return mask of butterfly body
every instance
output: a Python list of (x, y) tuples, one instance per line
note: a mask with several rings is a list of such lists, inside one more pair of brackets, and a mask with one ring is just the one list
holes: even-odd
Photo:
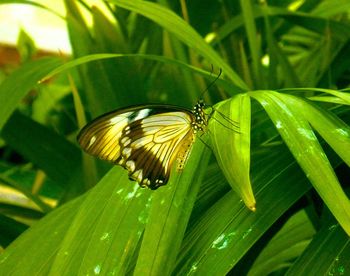
[(195, 138), (196, 133), (205, 131), (207, 126), (207, 119), (203, 110), (204, 104), (200, 101), (195, 105), (193, 110), (183, 108), (169, 105), (141, 105), (117, 110), (103, 115), (92, 121), (82, 129), (78, 136), (78, 142), (85, 151), (90, 154), (111, 162), (122, 166), (128, 170), (129, 178), (137, 182), (143, 187), (148, 187), (154, 190), (167, 183), (173, 163), (178, 160), (177, 169), (182, 170)]

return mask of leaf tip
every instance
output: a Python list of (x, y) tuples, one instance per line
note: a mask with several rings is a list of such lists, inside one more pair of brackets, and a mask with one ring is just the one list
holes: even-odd
[(256, 210), (256, 205), (254, 204), (255, 205), (246, 206), (253, 212), (257, 211)]

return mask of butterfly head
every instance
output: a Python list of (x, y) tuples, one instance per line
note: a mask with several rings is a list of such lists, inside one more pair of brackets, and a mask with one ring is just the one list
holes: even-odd
[(195, 106), (194, 107), (192, 112), (194, 116), (194, 119), (192, 123), (193, 128), (195, 133), (199, 131), (205, 131), (205, 130), (207, 126), (207, 120), (208, 120), (204, 111), (205, 104), (203, 100), (199, 100)]

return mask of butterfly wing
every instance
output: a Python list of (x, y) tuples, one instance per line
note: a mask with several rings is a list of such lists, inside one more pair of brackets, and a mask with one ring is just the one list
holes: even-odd
[(78, 142), (85, 151), (90, 154), (122, 166), (128, 170), (130, 179), (137, 181), (140, 185), (155, 189), (162, 185), (166, 184), (170, 175), (170, 170), (176, 158), (182, 160), (186, 156), (194, 140), (194, 132), (192, 128), (193, 114), (185, 109), (163, 106), (144, 106), (113, 112), (98, 118), (86, 126), (80, 133), (78, 137)]

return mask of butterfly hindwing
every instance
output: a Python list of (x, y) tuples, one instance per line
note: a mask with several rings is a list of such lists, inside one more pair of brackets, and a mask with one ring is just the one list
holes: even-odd
[[(128, 170), (130, 179), (137, 181), (140, 185), (155, 189), (162, 185), (166, 184), (170, 175), (170, 170), (175, 160), (183, 158), (187, 156), (189, 149), (194, 140), (194, 132), (192, 127), (193, 115), (190, 111), (173, 107), (148, 105), (125, 109), (119, 111), (113, 112), (98, 118), (86, 126), (78, 136), (78, 140), (83, 149), (88, 153), (103, 159), (120, 165)], [(183, 169), (179, 164), (178, 168)]]
[(130, 178), (138, 182), (143, 186), (147, 186), (153, 189), (165, 184), (168, 180), (170, 174), (170, 170), (174, 161), (178, 156), (179, 151), (183, 147), (183, 143), (189, 139), (186, 137), (193, 137), (193, 133), (191, 127), (191, 116), (184, 112), (174, 111), (152, 115), (131, 123), (124, 129), (120, 141), (121, 154), (118, 163), (128, 169)]

